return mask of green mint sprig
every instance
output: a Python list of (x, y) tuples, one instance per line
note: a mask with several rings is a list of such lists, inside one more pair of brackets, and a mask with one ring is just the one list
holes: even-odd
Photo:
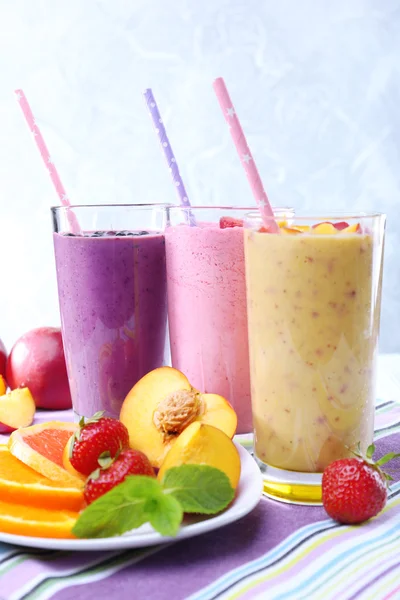
[(71, 532), (78, 538), (101, 538), (120, 535), (149, 522), (155, 530), (165, 536), (174, 537), (178, 532), (184, 513), (215, 514), (227, 507), (234, 497), (234, 491), (226, 474), (217, 468), (206, 465), (182, 465), (168, 470), (161, 482), (152, 477), (136, 475), (127, 477), (123, 482), (96, 500), (84, 509)]

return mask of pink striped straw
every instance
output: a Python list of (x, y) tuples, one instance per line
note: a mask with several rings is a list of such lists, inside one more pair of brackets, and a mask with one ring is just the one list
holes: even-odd
[(274, 218), (274, 214), (265, 191), (257, 168), (247, 142), (223, 78), (219, 77), (214, 81), (213, 86), (215, 92), (226, 121), (229, 126), (231, 135), (257, 204), (259, 208), (264, 225), (270, 232), (279, 233), (279, 228)]
[[(29, 128), (34, 138), (34, 140), (49, 174), (57, 194), (63, 206), (67, 207), (71, 205), (68, 196), (62, 183), (56, 168), (52, 160), (44, 140), (31, 109), (23, 90), (19, 89), (14, 91)], [(80, 228), (76, 216), (72, 211), (68, 211), (68, 218), (73, 232), (76, 233), (80, 232)]]

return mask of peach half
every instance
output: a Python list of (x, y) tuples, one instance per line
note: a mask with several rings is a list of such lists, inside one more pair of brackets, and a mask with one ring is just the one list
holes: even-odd
[(208, 465), (219, 469), (225, 473), (229, 479), (233, 489), (236, 489), (239, 482), (241, 469), (240, 457), (237, 448), (229, 437), (222, 431), (213, 426), (198, 422), (194, 422), (183, 431), (167, 454), (162, 464), (157, 476), (159, 480), (162, 480), (166, 471), (171, 468), (186, 464), (191, 464)]
[(21, 427), (26, 427), (32, 424), (36, 409), (36, 406), (32, 396), (28, 388), (18, 388), (8, 393), (0, 396), (0, 433), (9, 433)]
[(129, 392), (122, 405), (120, 415), (120, 421), (127, 427), (129, 434), (130, 446), (145, 453), (148, 457), (153, 467), (159, 468), (168, 452), (185, 429), (195, 421), (212, 425), (221, 430), (231, 439), (235, 433), (237, 425), (237, 415), (228, 401), (224, 398), (215, 394), (203, 394), (193, 388), (184, 374), (171, 367), (160, 367), (145, 375)]

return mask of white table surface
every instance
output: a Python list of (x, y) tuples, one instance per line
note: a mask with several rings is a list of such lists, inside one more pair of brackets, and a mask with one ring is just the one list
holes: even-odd
[(379, 356), (378, 363), (377, 397), (381, 400), (387, 401), (392, 400), (400, 402), (400, 354), (383, 354)]

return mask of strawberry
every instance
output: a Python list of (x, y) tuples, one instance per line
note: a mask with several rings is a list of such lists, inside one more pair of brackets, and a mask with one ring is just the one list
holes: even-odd
[(243, 227), (243, 220), (238, 219), (230, 217), (221, 217), (220, 220), (219, 225), (221, 229), (237, 227)]
[(101, 455), (98, 462), (100, 466), (91, 474), (85, 485), (84, 494), (85, 499), (88, 505), (117, 485), (123, 482), (128, 475), (145, 475), (155, 477), (155, 472), (149, 460), (145, 454), (140, 451), (131, 449), (121, 450), (115, 458), (111, 457), (109, 452), (106, 452)]
[(342, 523), (349, 524), (355, 524), (363, 522), (375, 516), (382, 510), (386, 503), (387, 497), (388, 480), (392, 479), (389, 475), (383, 472), (380, 467), (400, 454), (390, 453), (375, 462), (372, 459), (376, 447), (372, 444), (368, 448), (365, 457), (359, 451), (354, 453), (356, 457), (337, 460), (330, 464), (324, 471), (322, 479), (322, 500), (324, 508), (330, 517)]
[(103, 412), (99, 412), (89, 419), (82, 418), (79, 423), (79, 429), (74, 435), (69, 450), (69, 458), (72, 465), (78, 472), (87, 476), (91, 474), (98, 466), (98, 459), (101, 454), (108, 451), (111, 457), (115, 456), (119, 450), (129, 447), (129, 434), (126, 426), (118, 420), (107, 417), (103, 417)]

